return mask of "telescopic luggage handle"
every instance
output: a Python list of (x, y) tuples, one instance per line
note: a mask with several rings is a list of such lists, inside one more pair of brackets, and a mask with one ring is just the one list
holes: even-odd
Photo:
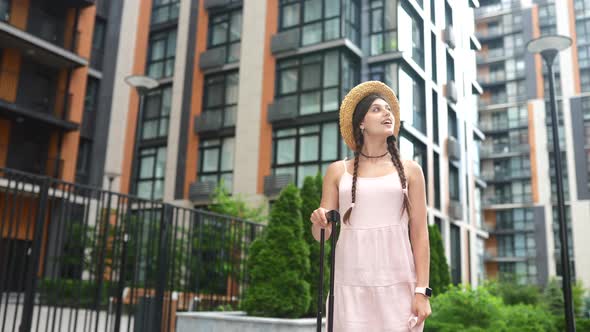
[[(333, 301), (334, 297), (334, 266), (335, 260), (336, 238), (336, 227), (332, 225), (331, 247), (330, 280), (330, 289), (328, 307), (328, 332), (333, 332), (333, 319), (334, 305)], [(325, 229), (322, 228), (320, 238), (320, 263), (318, 297), (318, 308), (316, 328), (317, 332), (321, 332), (322, 320), (323, 296), (323, 285), (324, 261)], [(340, 215), (338, 211), (334, 210), (331, 210), (326, 213), (326, 217), (329, 222), (336, 224), (340, 222)]]

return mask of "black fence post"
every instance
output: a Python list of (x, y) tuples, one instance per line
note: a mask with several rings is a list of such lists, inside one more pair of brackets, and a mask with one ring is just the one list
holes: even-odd
[(36, 292), (37, 282), (37, 274), (39, 267), (40, 255), (42, 243), (42, 238), (44, 231), (45, 217), (47, 212), (48, 199), (50, 183), (50, 179), (44, 176), (39, 188), (39, 202), (33, 236), (33, 241), (31, 250), (29, 253), (30, 257), (28, 270), (25, 273), (25, 294), (21, 322), (19, 332), (30, 332), (32, 324), (34, 304), (34, 300)]
[(173, 207), (168, 204), (163, 204), (162, 211), (162, 217), (160, 221), (159, 243), (158, 256), (158, 264), (156, 286), (156, 293), (155, 304), (156, 310), (155, 324), (156, 330), (161, 331), (163, 314), (164, 312), (164, 294), (166, 286), (168, 269), (168, 256), (169, 244), (170, 228), (173, 218)]
[(123, 300), (123, 295), (125, 280), (125, 270), (126, 264), (128, 236), (126, 232), (126, 228), (127, 227), (123, 226), (123, 241), (122, 248), (121, 259), (118, 284), (117, 289), (117, 301), (116, 308), (114, 332), (119, 332), (120, 328)]

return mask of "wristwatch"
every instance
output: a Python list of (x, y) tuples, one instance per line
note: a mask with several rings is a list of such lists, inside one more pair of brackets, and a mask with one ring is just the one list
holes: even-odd
[(424, 295), (430, 298), (432, 295), (432, 289), (428, 287), (416, 287), (415, 289), (415, 293), (419, 293)]

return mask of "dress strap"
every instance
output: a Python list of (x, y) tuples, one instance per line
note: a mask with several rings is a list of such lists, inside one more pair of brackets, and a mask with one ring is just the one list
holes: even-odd
[(345, 172), (347, 172), (346, 159), (343, 159), (342, 161), (343, 163)]

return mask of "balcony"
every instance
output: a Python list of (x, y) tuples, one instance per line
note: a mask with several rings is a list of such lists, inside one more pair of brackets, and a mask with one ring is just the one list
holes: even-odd
[(194, 121), (194, 134), (200, 134), (217, 131), (226, 128), (230, 128), (235, 126), (236, 118), (236, 111), (234, 107), (223, 110), (210, 110), (204, 111), (199, 115), (195, 116)]
[(446, 42), (448, 46), (453, 49), (456, 47), (456, 39), (454, 30), (452, 26), (447, 26), (444, 30), (443, 35), (445, 44)]
[(96, 4), (97, 0), (57, 0), (55, 4), (62, 5), (63, 7), (78, 8), (82, 8), (91, 6)]
[(511, 195), (489, 196), (484, 196), (484, 206), (489, 207), (494, 205), (509, 204), (528, 204), (532, 203), (532, 194), (520, 194), (518, 195)]
[(223, 66), (226, 62), (226, 47), (218, 47), (216, 48), (210, 49), (200, 54), (199, 68), (203, 69), (208, 69), (217, 68)]
[(278, 195), (281, 191), (284, 188), (290, 183), (294, 182), (294, 178), (292, 174), (279, 174), (273, 175), (265, 176), (264, 181), (264, 192), (266, 196), (270, 197)]
[(451, 102), (456, 103), (458, 99), (457, 90), (456, 86), (454, 82), (454, 81), (451, 80), (446, 83), (444, 91), (445, 93), (445, 97)]
[(300, 43), (300, 38), (301, 32), (299, 28), (296, 28), (281, 32), (280, 32), (272, 36), (271, 43), (271, 50), (272, 54), (276, 54), (282, 52), (295, 50), (299, 47)]
[(26, 31), (10, 24), (8, 19), (7, 21), (0, 20), (0, 48), (14, 48), (34, 61), (56, 68), (74, 68), (88, 65), (88, 61), (77, 54), (80, 32), (75, 30), (67, 34), (65, 15), (58, 17), (50, 14), (46, 11), (37, 7), (31, 7), (28, 14), (29, 16)]
[(478, 81), (483, 87), (492, 85), (496, 85), (506, 83), (507, 79), (505, 72), (501, 71), (497, 72), (490, 72), (489, 74), (485, 75), (478, 75)]
[(273, 123), (284, 120), (291, 120), (295, 119), (298, 115), (297, 96), (291, 96), (287, 97), (278, 98), (274, 103), (270, 104), (268, 108), (267, 119), (269, 123)]
[(461, 158), (461, 146), (457, 139), (451, 136), (447, 138), (447, 150), (449, 158), (455, 160), (460, 160)]
[(498, 144), (496, 145), (482, 145), (480, 152), (480, 158), (494, 158), (505, 157), (513, 155), (517, 155), (527, 153), (531, 150), (528, 144), (511, 145), (509, 144)]
[(490, 133), (506, 131), (519, 128), (524, 128), (528, 127), (528, 119), (524, 118), (520, 118), (518, 119), (509, 121), (509, 120), (492, 121), (488, 121), (482, 120), (479, 124), (479, 128), (486, 133)]
[(217, 185), (216, 181), (198, 181), (190, 184), (189, 189), (189, 199), (192, 201), (208, 201), (214, 192)]
[(485, 5), (475, 9), (475, 15), (476, 19), (486, 16), (490, 16), (499, 15), (503, 14), (505, 12), (520, 8), (520, 2), (516, 0), (511, 1), (513, 2), (507, 1), (509, 2), (499, 2), (495, 4), (489, 5)]
[(507, 170), (503, 171), (499, 171), (485, 172), (482, 174), (483, 178), (486, 182), (509, 182), (516, 179), (529, 178), (531, 177), (531, 169), (524, 169)]
[[(16, 121), (26, 119), (52, 127), (66, 131), (72, 131), (78, 129), (79, 124), (69, 121), (71, 105), (72, 94), (66, 91), (58, 89), (54, 89), (56, 82), (40, 82), (39, 77), (7, 71), (0, 71), (0, 115), (10, 118)], [(47, 83), (44, 87), (42, 83)]]
[(462, 206), (460, 201), (452, 200), (450, 200), (449, 205), (449, 216), (453, 219), (458, 220), (462, 220), (463, 218), (463, 206)]
[(205, 0), (203, 4), (205, 9), (208, 10), (222, 9), (234, 3), (238, 4), (242, 2), (243, 1), (231, 0)]
[(33, 156), (29, 154), (25, 155), (21, 153), (18, 153), (10, 149), (20, 149), (17, 147), (9, 147), (7, 149), (8, 153), (6, 163), (7, 168), (29, 173), (61, 179), (63, 175), (64, 160), (56, 158), (47, 158), (39, 153)]

